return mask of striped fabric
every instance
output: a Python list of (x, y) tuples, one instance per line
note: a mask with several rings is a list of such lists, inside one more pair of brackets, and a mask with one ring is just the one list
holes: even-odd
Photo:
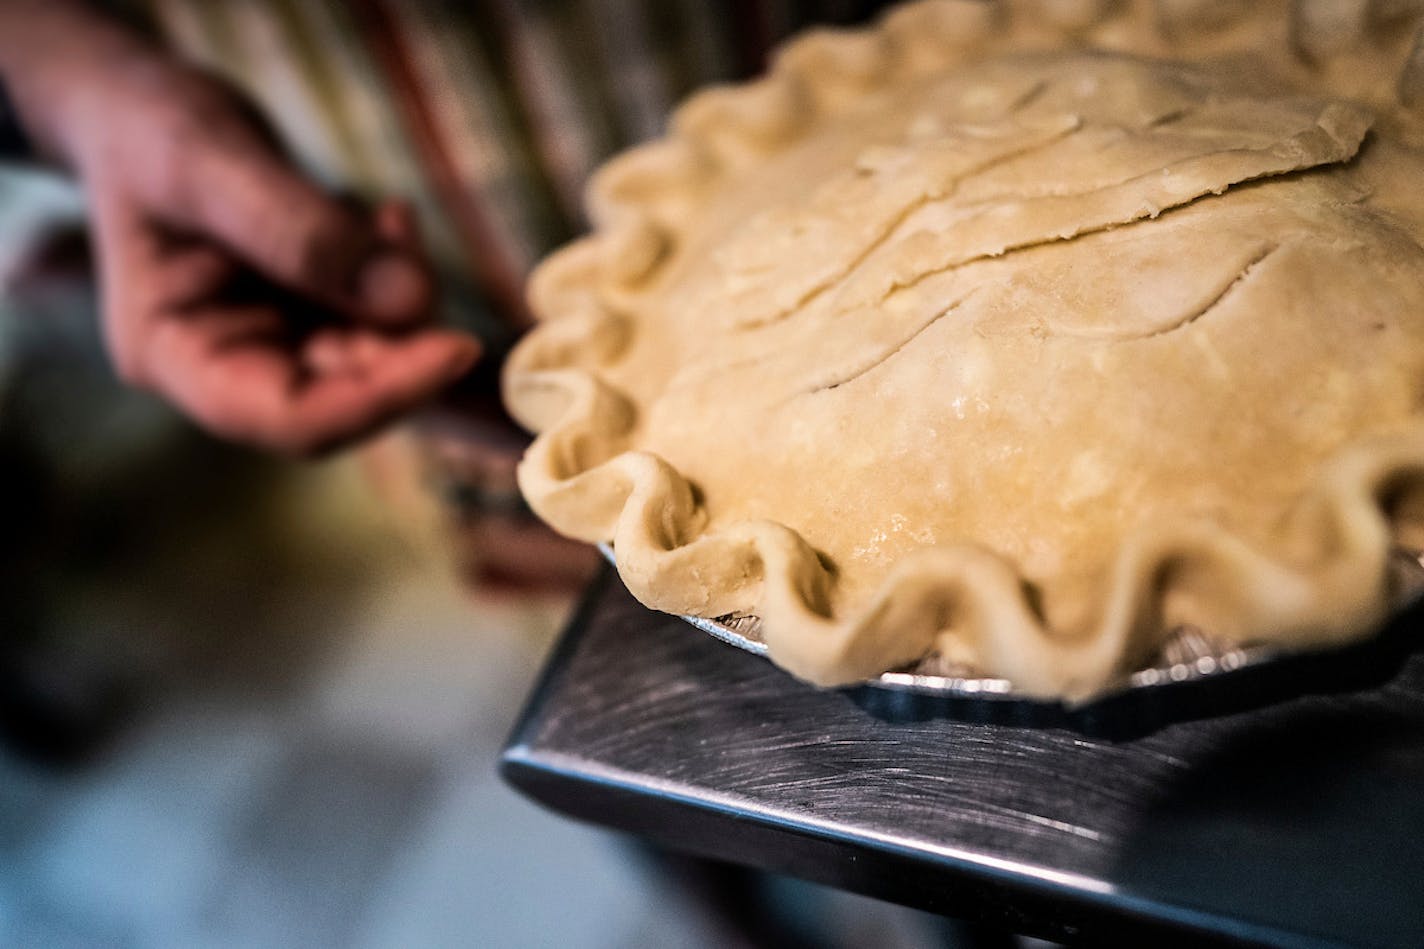
[(771, 45), (809, 23), (849, 24), (865, 20), (882, 4), (857, 0), (286, 0), (146, 0), (149, 14), (175, 47), (244, 87), (264, 108), (299, 158), (322, 182), (369, 197), (400, 195), (413, 202), (456, 311), (452, 318), (493, 341), (509, 338), (526, 319), (520, 287), (540, 255), (583, 229), (580, 192), (594, 165), (616, 150), (659, 133), (669, 108), (699, 85), (749, 76), (762, 68)]

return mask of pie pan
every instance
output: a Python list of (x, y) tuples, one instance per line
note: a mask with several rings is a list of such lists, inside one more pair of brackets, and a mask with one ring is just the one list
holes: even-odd
[[(1036, 728), (1062, 727), (1089, 736), (1127, 741), (1175, 723), (1242, 712), (1305, 695), (1351, 691), (1377, 685), (1392, 677), (1420, 644), (1419, 625), (1424, 619), (1424, 556), (1398, 549), (1390, 565), (1395, 608), (1389, 621), (1374, 635), (1342, 646), (1308, 651), (1290, 651), (1272, 646), (1237, 646), (1222, 643), (1194, 628), (1176, 629), (1154, 661), (1125, 676), (1107, 690), (1081, 701), (1045, 699), (1024, 694), (1007, 679), (982, 677), (971, 668), (951, 666), (933, 654), (911, 668), (891, 671), (845, 690), (857, 704), (879, 717), (899, 721), (944, 718)], [(765, 658), (768, 646), (759, 638), (759, 619), (752, 615), (732, 614), (715, 618), (681, 615), (680, 620), (728, 645)], [(617, 565), (612, 545), (601, 543), (598, 548), (609, 563)]]

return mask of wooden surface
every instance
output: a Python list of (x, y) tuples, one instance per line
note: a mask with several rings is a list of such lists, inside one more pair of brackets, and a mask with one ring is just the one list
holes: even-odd
[(675, 849), (782, 872), (918, 907), (1064, 941), (1145, 945), (1239, 942), (1292, 946), (1424, 946), (1424, 656), (1416, 656), (1386, 685), (1361, 692), (1294, 699), (1255, 712), (1175, 725), (1129, 742), (1090, 738), (1068, 731), (970, 722), (924, 712), (898, 717), (857, 690), (823, 691), (804, 686), (767, 663), (640, 606), (607, 574), (595, 586), (552, 659), (502, 759), (505, 779), (544, 804), (578, 818), (632, 832)]

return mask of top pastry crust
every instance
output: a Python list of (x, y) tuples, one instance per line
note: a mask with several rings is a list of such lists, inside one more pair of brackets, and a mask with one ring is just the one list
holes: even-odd
[(1391, 550), (1424, 547), (1424, 134), (1412, 104), (1423, 60), (1405, 13), (1316, 29), (1321, 2), (1290, 22), (1278, 4), (986, 4), (935, 1), (901, 8), (872, 31), (811, 34), (784, 49), (768, 78), (695, 96), (677, 112), (670, 137), (614, 159), (590, 186), (596, 233), (551, 257), (535, 275), (530, 298), (543, 323), (516, 350), (505, 373), (507, 403), (538, 436), (519, 471), (531, 506), (558, 531), (590, 541), (613, 541), (624, 582), (650, 607), (705, 616), (756, 613), (773, 660), (817, 684), (848, 683), (937, 654), (1040, 695), (1088, 696), (1148, 659), (1174, 627), (1195, 626), (1226, 642), (1315, 646), (1363, 635), (1389, 608)]

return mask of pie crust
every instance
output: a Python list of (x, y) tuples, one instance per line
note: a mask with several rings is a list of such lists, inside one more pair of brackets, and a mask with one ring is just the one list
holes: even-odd
[(796, 675), (822, 685), (854, 682), (937, 655), (1037, 695), (1081, 698), (1102, 690), (1155, 654), (1173, 629), (1197, 627), (1223, 643), (1318, 647), (1366, 635), (1389, 610), (1393, 549), (1424, 549), (1424, 61), (1410, 5), (1363, 5), (1212, 2), (985, 4), (947, 0), (899, 7), (870, 30), (812, 32), (786, 46), (764, 79), (698, 94), (676, 111), (669, 136), (611, 160), (588, 188), (594, 233), (552, 255), (533, 275), (529, 298), (542, 322), (512, 354), (504, 377), (507, 406), (537, 437), (518, 471), (524, 497), (555, 530), (591, 542), (612, 541), (624, 583), (651, 608), (692, 615), (757, 614), (771, 658)]

